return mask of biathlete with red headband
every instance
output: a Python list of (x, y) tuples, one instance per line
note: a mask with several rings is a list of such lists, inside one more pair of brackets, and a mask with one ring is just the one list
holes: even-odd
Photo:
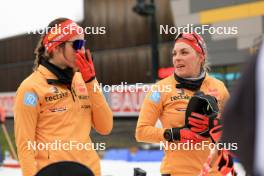
[[(172, 60), (174, 67), (174, 73), (170, 76), (157, 82), (145, 98), (141, 109), (136, 129), (136, 138), (138, 142), (159, 143), (164, 147), (164, 155), (161, 166), (161, 174), (165, 176), (188, 176), (199, 175), (210, 154), (210, 150), (208, 144), (212, 143), (210, 131), (220, 124), (218, 112), (222, 111), (225, 103), (229, 97), (228, 91), (223, 82), (208, 75), (208, 69), (207, 48), (205, 42), (201, 36), (195, 33), (181, 33), (176, 37), (172, 55)], [(196, 112), (191, 112), (186, 116), (189, 104), (190, 100), (195, 94), (197, 101), (215, 101), (215, 106), (220, 109), (213, 117), (208, 115)], [(221, 175), (219, 170), (223, 170), (215, 165), (208, 174), (212, 176)], [(159, 118), (163, 128), (158, 128), (154, 126)], [(169, 86), (172, 87), (170, 91), (162, 89)], [(206, 144), (202, 149), (202, 145), (190, 145), (190, 144)], [(198, 104), (194, 106), (202, 106), (202, 103)], [(189, 145), (181, 145), (187, 143)], [(190, 108), (195, 109), (196, 107)]]
[(100, 170), (100, 162), (96, 150), (104, 150), (104, 145), (98, 148), (92, 141), (89, 135), (92, 127), (99, 133), (103, 135), (107, 135), (111, 132), (113, 124), (113, 118), (112, 113), (101, 91), (95, 91), (94, 86), (99, 87), (98, 83), (95, 77), (95, 72), (93, 62), (89, 50), (85, 50), (85, 43), (83, 29), (77, 24), (70, 19), (60, 18), (51, 22), (48, 27), (48, 33), (41, 37), (35, 51), (36, 56), (34, 72), (22, 82), (17, 91), (14, 110), (15, 134), (17, 148), (19, 160), (22, 170), (24, 176), (33, 176), (42, 168), (53, 163), (61, 161), (72, 161), (80, 163), (90, 168), (96, 176), (101, 175)]

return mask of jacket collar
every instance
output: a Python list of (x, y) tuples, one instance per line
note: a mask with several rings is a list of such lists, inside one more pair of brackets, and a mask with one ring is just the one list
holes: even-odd
[(201, 78), (195, 80), (185, 79), (178, 76), (174, 73), (174, 78), (177, 82), (176, 84), (176, 88), (182, 88), (187, 89), (192, 91), (196, 91), (199, 90), (204, 80), (208, 77), (206, 72)]
[(53, 64), (45, 60), (41, 60), (40, 64), (37, 70), (46, 78), (48, 83), (50, 84), (57, 83), (62, 84), (66, 84), (71, 85), (72, 80), (73, 76), (73, 72), (72, 69), (68, 68), (63, 70), (59, 68)]

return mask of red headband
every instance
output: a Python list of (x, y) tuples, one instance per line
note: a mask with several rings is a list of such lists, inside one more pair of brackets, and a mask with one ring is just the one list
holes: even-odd
[(181, 38), (176, 41), (177, 42), (183, 42), (189, 45), (197, 52), (201, 54), (203, 54), (203, 52), (199, 45), (198, 46), (197, 42), (188, 40), (189, 39)]
[(206, 48), (205, 43), (202, 37), (194, 33), (181, 33), (183, 34), (179, 34), (176, 38), (176, 42), (183, 42), (189, 45), (197, 52), (203, 55), (204, 56), (205, 56), (205, 52)]
[(49, 32), (46, 35), (43, 40), (43, 44), (48, 52), (49, 53), (57, 46), (73, 37), (74, 36), (81, 34), (83, 34), (83, 29), (74, 22), (71, 20), (67, 20), (51, 28)]

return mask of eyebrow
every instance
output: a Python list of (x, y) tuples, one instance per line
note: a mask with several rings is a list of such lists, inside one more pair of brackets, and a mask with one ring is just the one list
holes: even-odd
[[(180, 51), (187, 50), (189, 49), (187, 48), (184, 48), (180, 49)], [(172, 51), (173, 52), (177, 52), (174, 48)]]

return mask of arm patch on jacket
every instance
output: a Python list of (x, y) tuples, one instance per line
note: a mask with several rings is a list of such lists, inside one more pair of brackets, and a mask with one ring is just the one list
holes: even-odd
[(28, 106), (34, 106), (34, 108), (37, 104), (37, 95), (34, 93), (30, 92), (26, 92), (24, 95), (24, 104)]
[(157, 91), (153, 91), (152, 93), (151, 91), (150, 97), (149, 97), (151, 101), (153, 101), (155, 103), (159, 103), (160, 101), (161, 96), (159, 92)]

